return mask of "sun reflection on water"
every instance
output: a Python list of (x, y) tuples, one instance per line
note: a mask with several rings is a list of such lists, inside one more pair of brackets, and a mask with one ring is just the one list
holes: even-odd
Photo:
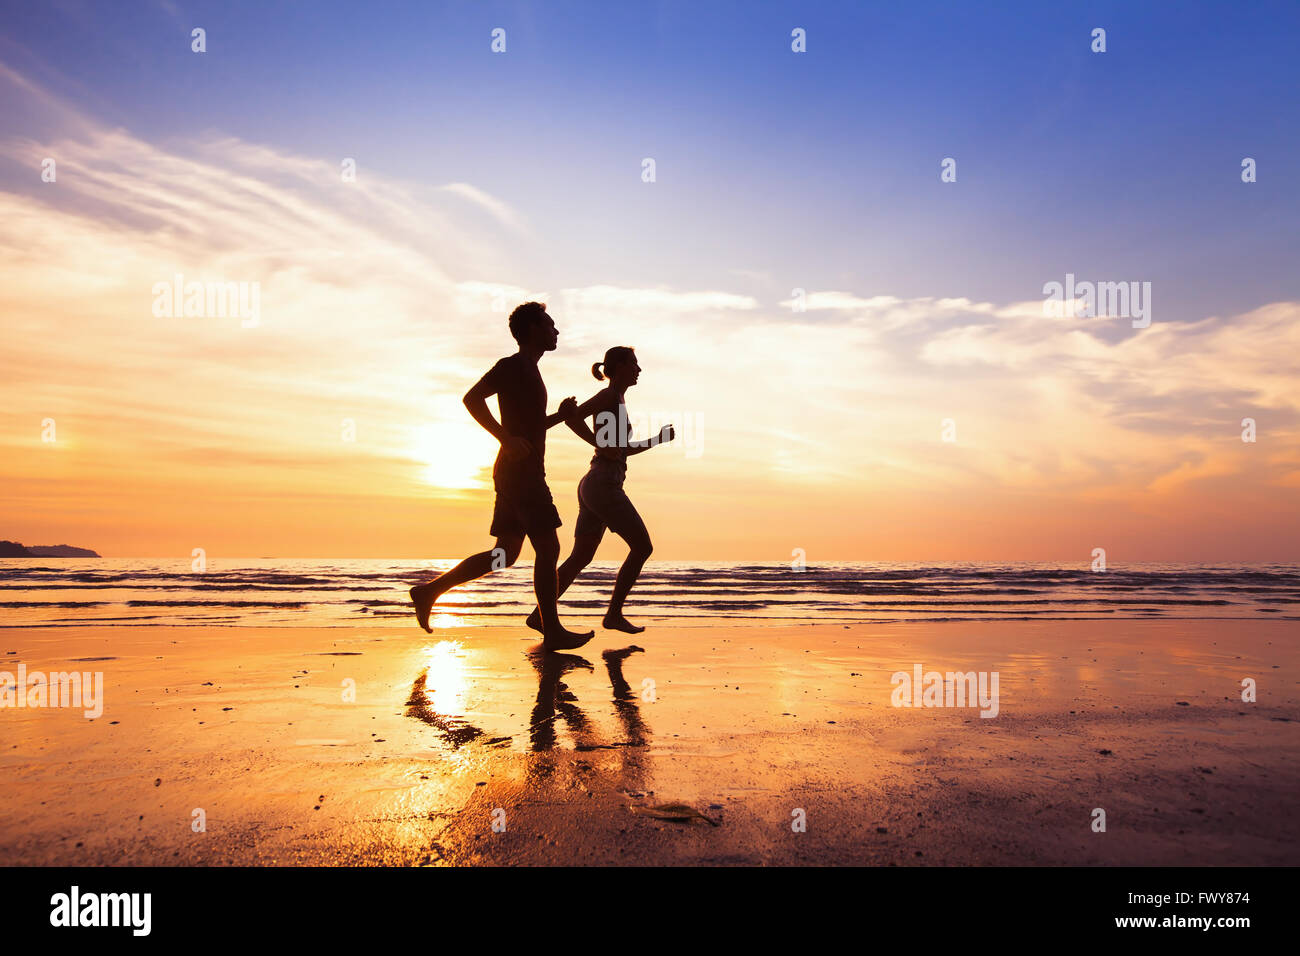
[(459, 614), (447, 612), (440, 612), (435, 609), (430, 618), (430, 626), (435, 629), (446, 629), (456, 627), (464, 627), (469, 625), (466, 617)]

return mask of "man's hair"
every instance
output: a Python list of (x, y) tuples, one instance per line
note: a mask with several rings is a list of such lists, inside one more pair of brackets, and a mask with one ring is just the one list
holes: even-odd
[(530, 301), (517, 306), (510, 315), (508, 321), (511, 334), (518, 343), (522, 344), (532, 326), (546, 317), (546, 304), (535, 301)]

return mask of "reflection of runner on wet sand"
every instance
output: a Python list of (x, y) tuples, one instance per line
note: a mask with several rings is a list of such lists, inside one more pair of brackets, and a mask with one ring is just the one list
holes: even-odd
[(577, 700), (562, 679), (571, 669), (593, 670), (591, 663), (581, 656), (565, 653), (547, 653), (535, 652), (528, 656), (538, 675), (538, 688), (529, 728), (531, 748), (534, 752), (555, 748), (557, 737), (554, 722), (562, 718), (575, 735), (585, 735), (590, 725), (586, 716), (576, 704)]
[(648, 731), (641, 717), (636, 695), (622, 673), (623, 662), (635, 652), (644, 652), (643, 648), (632, 645), (618, 650), (605, 650), (602, 655), (611, 682), (615, 710), (624, 726), (629, 746), (640, 746), (647, 743)]
[(580, 655), (534, 652), (529, 657), (538, 674), (539, 681), (530, 730), (532, 749), (538, 751), (554, 748), (557, 740), (555, 725), (557, 720), (563, 720), (575, 739), (575, 751), (585, 751), (645, 745), (648, 732), (641, 718), (635, 697), (622, 672), (623, 663), (630, 655), (643, 649), (634, 645), (623, 649), (605, 651), (602, 655), (611, 684), (615, 711), (619, 717), (628, 739), (607, 744), (593, 734), (590, 720), (577, 704), (577, 698), (563, 681), (565, 674), (574, 669), (594, 670), (592, 664)]
[[(529, 763), (527, 797), (530, 801), (557, 789), (564, 790), (577, 784), (591, 792), (608, 788), (633, 798), (643, 797), (648, 769), (650, 732), (640, 714), (638, 699), (622, 672), (625, 660), (644, 649), (633, 646), (603, 652), (602, 656), (611, 685), (613, 706), (623, 730), (625, 740), (603, 741), (564, 679), (570, 672), (595, 669), (589, 661), (578, 655), (535, 652), (529, 655), (539, 677), (538, 692), (532, 714), (530, 741), (533, 758)], [(574, 740), (573, 750), (558, 747), (557, 722), (563, 720)]]
[[(418, 719), (440, 731), (441, 735), (454, 749), (485, 736), (483, 730), (465, 721), (460, 715), (440, 714), (432, 707), (427, 685), (428, 668), (419, 673), (413, 682), (411, 693), (407, 702), (406, 715)], [(493, 744), (510, 738), (497, 738), (487, 742)]]
[[(649, 732), (640, 714), (636, 696), (622, 673), (623, 662), (633, 654), (645, 650), (637, 646), (605, 651), (602, 656), (611, 685), (614, 709), (625, 732), (626, 740), (606, 743), (594, 732), (591, 720), (578, 705), (578, 699), (562, 679), (572, 670), (595, 671), (590, 661), (579, 655), (547, 651), (539, 645), (527, 655), (538, 676), (538, 688), (529, 726), (530, 744), (533, 751), (552, 750), (557, 744), (556, 720), (562, 720), (575, 738), (575, 752), (646, 746)], [(406, 716), (413, 717), (437, 729), (443, 739), (455, 749), (475, 741), (491, 746), (509, 744), (511, 737), (501, 736), (488, 739), (485, 731), (466, 720), (462, 714), (440, 713), (433, 704), (438, 688), (429, 686), (429, 668), (424, 668), (415, 677), (407, 703)]]
[[(483, 785), (473, 788), (467, 803), (438, 830), (433, 845), (440, 859), (452, 856), (459, 861), (507, 863), (536, 860), (570, 833), (582, 833), (595, 826), (617, 842), (626, 830), (637, 826), (632, 815), (652, 816), (650, 823), (684, 818), (663, 815), (645, 803), (653, 798), (651, 733), (640, 713), (641, 698), (623, 672), (628, 660), (644, 649), (632, 646), (604, 651), (601, 660), (609, 680), (609, 698), (597, 692), (597, 705), (582, 706), (573, 686), (596, 688), (601, 682), (591, 660), (576, 654), (545, 651), (539, 646), (526, 655), (539, 680), (528, 720), (529, 739), (522, 756), (503, 752), (512, 746), (510, 738), (487, 739), (485, 730), (465, 724), (462, 716), (435, 712), (433, 702), (439, 698), (434, 670), (417, 676), (408, 713), (439, 729), (439, 736), (456, 748), (458, 739), (468, 741), (461, 760), (482, 772)], [(513, 692), (508, 699), (492, 700), (487, 709), (500, 715), (515, 712), (515, 739), (523, 733), (521, 700)], [(592, 844), (565, 862), (576, 863), (601, 844)], [(604, 699), (612, 702), (614, 722), (600, 712)], [(485, 820), (509, 822), (499, 833)], [(501, 748), (500, 758), (493, 757), (494, 743)]]

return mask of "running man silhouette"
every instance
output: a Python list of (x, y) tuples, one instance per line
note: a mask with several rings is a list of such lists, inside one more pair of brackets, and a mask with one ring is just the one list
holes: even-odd
[[(410, 588), (419, 626), (430, 632), (429, 617), (433, 605), (442, 594), (454, 587), (515, 563), (527, 536), (535, 552), (534, 581), (539, 627), (546, 650), (574, 649), (593, 638), (593, 632), (570, 632), (560, 624), (557, 611), (557, 563), (560, 549), (556, 529), (562, 524), (545, 479), (544, 462), (546, 431), (577, 411), (575, 398), (565, 398), (554, 415), (546, 415), (547, 392), (537, 364), (544, 353), (556, 349), (559, 333), (543, 302), (525, 302), (509, 315), (509, 329), (519, 346), (518, 352), (498, 361), (463, 397), (470, 415), (502, 444), (493, 469), (496, 497), (490, 533), (496, 537), (495, 548), (468, 557), (437, 578)], [(494, 419), (485, 399), (496, 394), (502, 421)]]
[[(639, 454), (661, 443), (674, 440), (673, 425), (664, 426), (657, 437), (631, 441), (624, 398), (626, 390), (637, 383), (641, 370), (632, 347), (619, 346), (608, 349), (604, 361), (593, 364), (592, 373), (597, 380), (608, 378), (608, 386), (583, 403), (567, 420), (570, 429), (596, 448), (588, 473), (578, 485), (579, 506), (573, 551), (558, 569), (558, 595), (562, 595), (594, 557), (607, 527), (625, 540), (630, 551), (618, 573), (608, 609), (603, 620), (604, 628), (633, 633), (644, 632), (644, 627), (633, 625), (622, 615), (625, 599), (652, 551), (652, 543), (644, 522), (623, 489), (629, 455)], [(526, 621), (529, 627), (544, 632), (544, 619), (540, 603)], [(584, 421), (592, 416), (598, 431), (594, 435)]]

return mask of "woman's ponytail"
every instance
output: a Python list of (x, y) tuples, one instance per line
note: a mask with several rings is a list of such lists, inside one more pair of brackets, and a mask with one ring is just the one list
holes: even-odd
[[(592, 375), (599, 381), (604, 381), (609, 377), (612, 369), (616, 369), (628, 360), (634, 358), (634, 351), (631, 347), (623, 346), (616, 346), (607, 350), (603, 361), (592, 365)], [(603, 367), (604, 373), (600, 372)]]

